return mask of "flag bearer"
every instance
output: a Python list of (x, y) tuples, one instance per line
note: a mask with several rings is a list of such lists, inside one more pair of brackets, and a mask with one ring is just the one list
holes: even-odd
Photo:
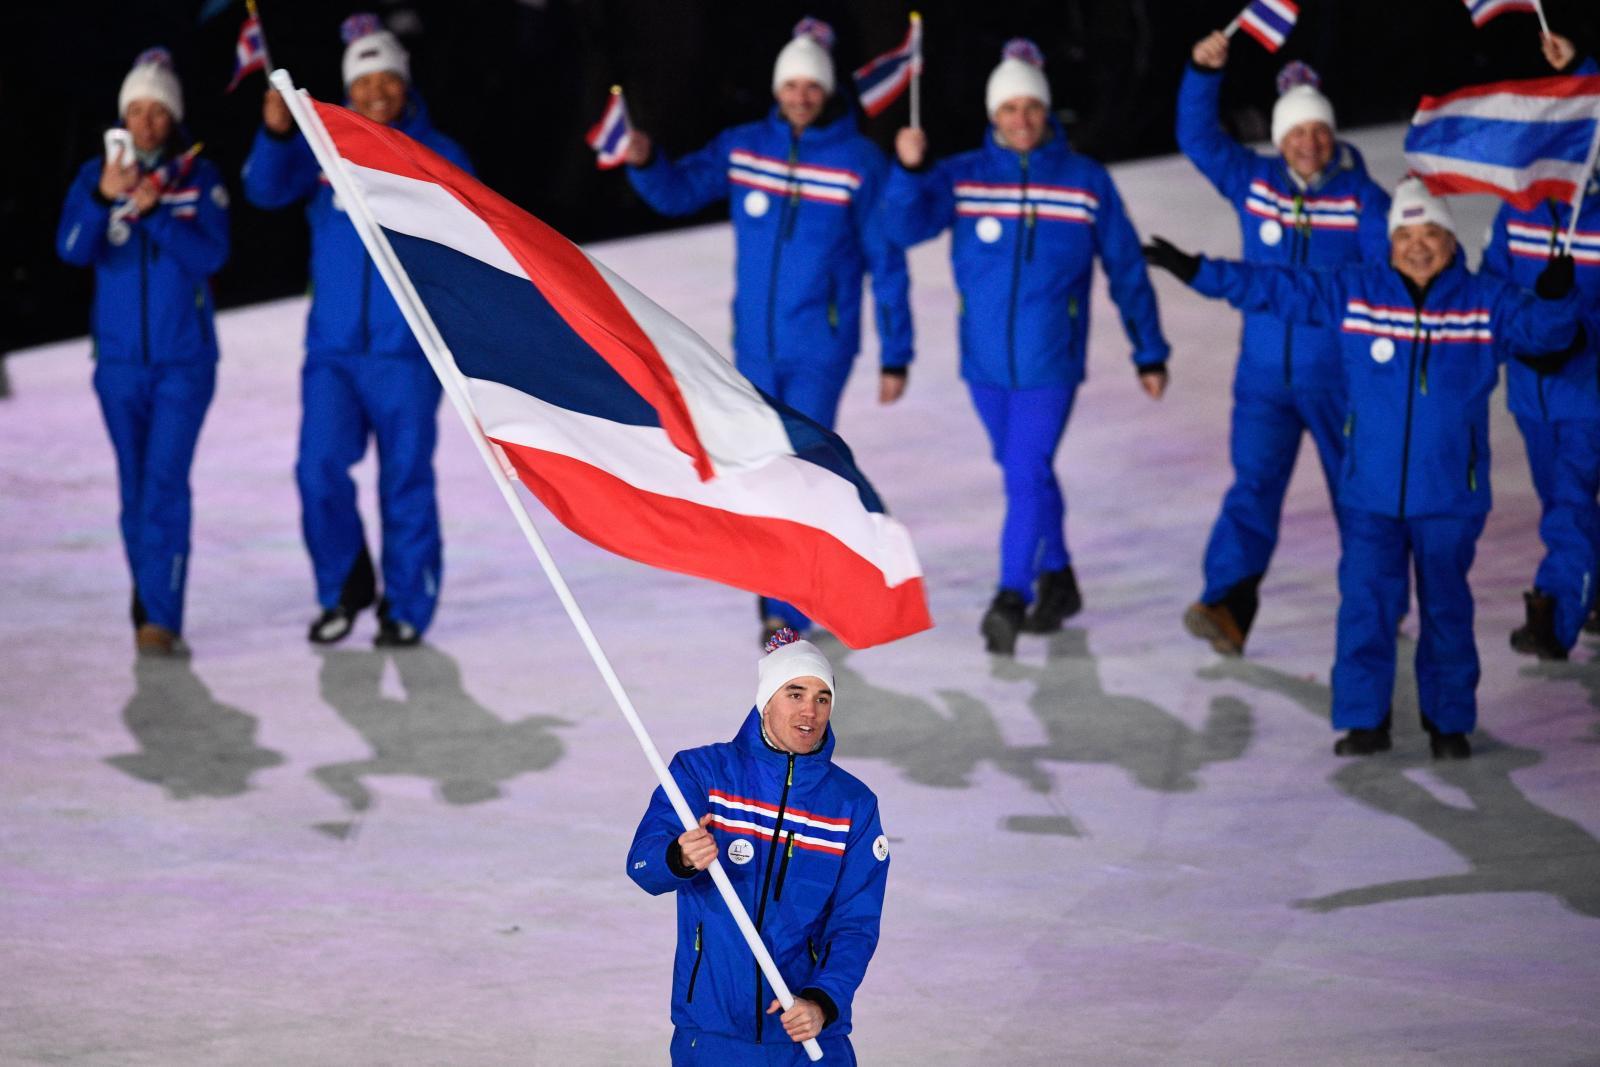
[(1468, 573), (1491, 501), (1489, 483), (1488, 398), (1497, 382), (1499, 364), (1517, 354), (1567, 351), (1579, 335), (1580, 301), (1572, 294), (1573, 262), (1568, 256), (1552, 258), (1537, 279), (1538, 296), (1500, 278), (1469, 273), (1460, 255), (1449, 208), (1412, 178), (1398, 186), (1390, 211), (1391, 265), (1365, 264), (1317, 272), (1187, 256), (1157, 237), (1147, 255), (1205, 295), (1225, 298), (1243, 311), (1289, 308), (1297, 321), (1336, 325), (1350, 400), (1343, 428), (1347, 441), (1337, 492), (1344, 525), (1336, 653), (1332, 674), (1332, 726), (1348, 731), (1334, 746), (1338, 755), (1366, 755), (1389, 749), (1398, 616), (1409, 563), (1415, 570), (1421, 626), (1415, 662), (1420, 710), (1434, 759), (1467, 758), (1476, 721), (1475, 691), (1479, 675)]
[[(1549, 660), (1565, 660), (1596, 601), (1596, 569), (1600, 557), (1600, 358), (1600, 178), (1591, 174), (1580, 209), (1572, 247), (1579, 290), (1586, 303), (1584, 353), (1569, 360), (1527, 357), (1507, 363), (1507, 403), (1523, 436), (1534, 486), (1541, 503), (1540, 537), (1546, 549), (1530, 590), (1524, 593), (1526, 622), (1510, 634), (1515, 650)], [(1550, 200), (1527, 212), (1503, 203), (1495, 220), (1483, 260), (1483, 271), (1529, 286), (1564, 239), (1573, 217), (1570, 204)], [(1575, 50), (1568, 39), (1552, 34), (1544, 38), (1545, 55), (1558, 70), (1577, 66)], [(1593, 73), (1593, 61), (1586, 61), (1582, 73)]]
[[(759, 665), (756, 701), (734, 740), (677, 753), (669, 767), (691, 809), (701, 815), (699, 828), (685, 833), (663, 790), (656, 788), (626, 858), (629, 877), (650, 894), (676, 893), (678, 942), (673, 981), (671, 1062), (677, 1066), (732, 1067), (807, 1063), (799, 1042), (815, 1037), (828, 1064), (855, 1064), (850, 1041), (853, 999), (876, 947), (889, 865), (888, 844), (879, 820), (877, 798), (863, 783), (833, 764), (833, 670), (821, 651), (786, 628), (773, 637)], [(783, 1014), (706, 869), (718, 857), (796, 999)]]
[[(647, 134), (633, 130), (627, 155), (629, 181), (648, 205), (666, 215), (684, 215), (727, 198), (736, 242), (736, 281), (733, 305), (733, 345), (737, 369), (763, 392), (830, 429), (834, 426), (840, 396), (860, 345), (863, 276), (871, 274), (880, 351), (879, 402), (888, 405), (902, 396), (913, 351), (907, 275), (903, 253), (882, 238), (874, 210), (888, 165), (880, 152), (857, 128), (855, 117), (836, 93), (831, 27), (808, 17), (778, 55), (771, 80), (776, 105), (766, 119), (727, 129), (702, 149), (672, 161), (655, 151)], [(765, 598), (758, 603), (765, 637), (783, 625), (804, 632), (810, 620), (785, 602)]]
[[(332, 643), (347, 637), (359, 612), (376, 602), (380, 624), (374, 644), (397, 647), (417, 644), (434, 615), (441, 577), (441, 540), (432, 459), (437, 433), (436, 412), (442, 389), (333, 191), (277, 92), (269, 89), (264, 104), (264, 120), (244, 169), (244, 193), (256, 205), (273, 210), (303, 201), (312, 236), (311, 301), (302, 378), (302, 418), (296, 476), (301, 497), (303, 534), (312, 560), (319, 611), (307, 634), (313, 643)], [(354, 15), (344, 22), (343, 77), (351, 108), (367, 119), (393, 126), (462, 167), (471, 169), (460, 147), (433, 127), (423, 102), (410, 83), (408, 52), (372, 15)], [(355, 486), (348, 470), (364, 455), (370, 438), (376, 442), (381, 523), (381, 599), (357, 508)]]
[(58, 254), (71, 265), (95, 267), (96, 286), (91, 326), (96, 362), (94, 386), (117, 458), (122, 537), (133, 580), (132, 613), (137, 651), (151, 656), (182, 653), (184, 590), (190, 550), (191, 506), (189, 474), (200, 428), (213, 394), (218, 353), (209, 280), (229, 256), (228, 196), (216, 167), (196, 155), (180, 127), (184, 112), (181, 86), (165, 49), (151, 49), (140, 55), (121, 85), (117, 108), (133, 150), (86, 162), (67, 194), (58, 232)]
[[(1218, 120), (1218, 102), (1230, 39), (1216, 31), (1196, 44), (1180, 88), (1176, 134), (1179, 147), (1238, 213), (1244, 262), (1300, 268), (1323, 268), (1364, 261), (1385, 262), (1389, 248), (1384, 225), (1390, 198), (1369, 176), (1356, 149), (1335, 139), (1335, 111), (1302, 64), (1286, 68), (1272, 118), (1273, 156), (1259, 155), (1230, 138)], [(1303, 434), (1311, 435), (1337, 512), (1336, 484), (1343, 452), (1344, 383), (1335, 329), (1294, 322), (1283, 310), (1271, 308), (1245, 314), (1234, 388), (1229, 451), (1234, 474), (1205, 549), (1201, 596), (1184, 612), (1185, 627), (1224, 655), (1240, 656), (1258, 609), (1258, 591), (1277, 541), (1282, 506)]]
[(987, 82), (986, 103), (993, 124), (982, 147), (928, 166), (926, 137), (920, 129), (902, 128), (895, 141), (898, 160), (884, 195), (884, 221), (892, 239), (907, 247), (952, 229), (951, 259), (960, 300), (961, 371), (1004, 476), (1006, 511), (1001, 537), (999, 587), (979, 628), (990, 652), (1012, 655), (1018, 632), (1053, 632), (1082, 605), (1065, 536), (1065, 503), (1052, 466), (1080, 382), (1084, 379), (1093, 263), (1099, 257), (1133, 348), (1133, 360), (1142, 388), (1158, 400), (1165, 390), (1168, 349), (1134, 229), (1105, 167), (1071, 150), (1061, 127), (1049, 114), (1051, 96), (1040, 52), (1030, 40), (1010, 41)]

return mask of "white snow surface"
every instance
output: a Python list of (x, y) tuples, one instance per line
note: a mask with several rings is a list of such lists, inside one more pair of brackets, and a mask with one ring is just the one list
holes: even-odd
[[(1431, 765), (1416, 723), (1410, 619), (1402, 639), (1394, 753), (1354, 763), (1332, 757), (1328, 685), (1336, 612), (1334, 528), (1311, 447), (1303, 447), (1247, 659), (1228, 663), (1182, 632), (1179, 614), (1200, 589), (1200, 555), (1223, 491), (1237, 315), (1163, 277), (1156, 280), (1173, 355), (1171, 392), (1157, 404), (1138, 391), (1117, 317), (1098, 285), (1088, 380), (1058, 460), (1085, 609), (1060, 636), (1023, 638), (1015, 661), (988, 657), (975, 630), (995, 584), (1001, 482), (956, 371), (954, 296), (943, 240), (912, 253), (918, 355), (903, 402), (880, 409), (870, 337), (846, 395), (839, 427), (920, 552), (937, 628), (887, 647), (851, 653), (823, 639), (837, 666), (839, 761), (877, 791), (894, 855), (880, 947), (856, 1002), (856, 1048), (863, 1064), (1595, 1063), (1600, 1054), (1600, 677), (1589, 642), (1565, 665), (1539, 665), (1506, 647), (1541, 550), (1522, 444), (1497, 395), (1493, 436), (1496, 501), (1472, 576), (1483, 670), (1478, 755), (1466, 765)], [(12, 355), (0, 436), (0, 1062), (99, 1064), (609, 1064), (666, 1062), (673, 904), (638, 891), (622, 860), (654, 781), (467, 437), (444, 408), (438, 462), (446, 551), (443, 601), (423, 649), (374, 652), (370, 615), (341, 648), (319, 652), (303, 639), (314, 606), (293, 478), (304, 299), (222, 314), (218, 391), (198, 448), (185, 663), (134, 660), (111, 453), (92, 392), (86, 339)], [(534, 504), (544, 534), (663, 752), (731, 737), (753, 697), (758, 628), (750, 595), (617, 559), (565, 532)], [(594, 256), (722, 349), (728, 334), (732, 239), (721, 225), (593, 246)], [(1220, 255), (1237, 249), (1235, 215), (1181, 158), (1112, 168), (1139, 231)], [(1356, 135), (1380, 181), (1400, 175), (1398, 128)], [(1493, 205), (1458, 203), (1466, 243), (1477, 246)], [(375, 530), (371, 457), (358, 469), (370, 538)]]

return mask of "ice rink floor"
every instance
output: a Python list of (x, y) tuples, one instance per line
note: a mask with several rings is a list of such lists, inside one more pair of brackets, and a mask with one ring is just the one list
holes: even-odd
[[(920, 548), (937, 628), (889, 647), (836, 654), (840, 762), (876, 789), (894, 853), (881, 945), (857, 1000), (855, 1048), (865, 1064), (1600, 1064), (1600, 667), (1591, 641), (1568, 664), (1541, 666), (1506, 647), (1540, 551), (1522, 444), (1496, 396), (1493, 512), (1473, 572), (1483, 670), (1477, 756), (1466, 764), (1430, 764), (1407, 666), (1396, 690), (1396, 750), (1364, 761), (1335, 760), (1328, 714), (1335, 595), (1334, 529), (1309, 445), (1303, 450), (1247, 659), (1226, 663), (1181, 630), (1179, 615), (1198, 592), (1200, 553), (1223, 490), (1236, 315), (1159, 279), (1165, 328), (1175, 347), (1169, 397), (1155, 404), (1138, 392), (1116, 316), (1098, 290), (1091, 367), (1059, 459), (1085, 610), (1057, 637), (1023, 637), (1015, 661), (986, 656), (975, 628), (994, 586), (1001, 482), (955, 369), (954, 301), (943, 241), (913, 253), (919, 356), (901, 405), (879, 409), (871, 339), (845, 400), (840, 430)], [(343, 647), (319, 653), (302, 636), (314, 609), (292, 475), (304, 301), (291, 300), (222, 315), (219, 386), (197, 454), (186, 663), (134, 659), (110, 450), (93, 397), (86, 340), (13, 355), (0, 431), (0, 1063), (112, 1065), (665, 1063), (673, 906), (632, 886), (622, 859), (654, 781), (466, 437), (445, 410), (438, 458), (447, 552), (442, 606), (425, 648), (374, 652), (370, 614)], [(542, 529), (664, 753), (732, 736), (753, 696), (758, 632), (750, 595), (638, 566), (580, 542), (544, 517)], [(724, 348), (732, 245), (724, 226), (597, 246), (598, 258)], [(1233, 215), (1185, 162), (1167, 158), (1114, 170), (1139, 231), (1219, 254), (1237, 247)], [(1357, 136), (1386, 185), (1399, 175), (1396, 129)], [(1462, 211), (1474, 247), (1489, 214), (1481, 202)], [(371, 531), (371, 461), (360, 472)]]

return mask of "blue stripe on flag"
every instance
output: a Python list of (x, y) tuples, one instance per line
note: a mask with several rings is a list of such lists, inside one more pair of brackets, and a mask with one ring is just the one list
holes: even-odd
[(660, 426), (656, 412), (605, 360), (566, 324), (535, 285), (455, 250), (385, 228), (385, 232), (462, 372), (470, 377), (496, 382), (568, 410), (634, 426)]
[(911, 62), (910, 54), (893, 62), (885, 63), (866, 75), (855, 80), (859, 96), (868, 96), (879, 86), (898, 77), (905, 66)]
[(1294, 25), (1294, 21), (1285, 19), (1276, 11), (1265, 3), (1255, 2), (1249, 9), (1255, 18), (1274, 29), (1283, 37), (1287, 37)]
[(1530, 122), (1446, 116), (1409, 129), (1404, 146), (1407, 153), (1425, 153), (1520, 169), (1542, 160), (1557, 160), (1580, 166), (1585, 162), (1595, 129), (1595, 119), (1582, 119), (1558, 122)]

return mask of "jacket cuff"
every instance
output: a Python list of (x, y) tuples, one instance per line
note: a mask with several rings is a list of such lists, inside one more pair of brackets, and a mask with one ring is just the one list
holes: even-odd
[(904, 379), (908, 378), (909, 368), (908, 364), (899, 364), (901, 365), (891, 366), (885, 365), (880, 368), (881, 375)]
[(808, 987), (800, 991), (798, 996), (816, 1003), (823, 1009), (825, 1016), (824, 1029), (835, 1022), (839, 1016), (839, 1012), (835, 1003), (827, 993), (815, 987)]
[(700, 872), (686, 863), (683, 859), (681, 848), (678, 842), (675, 838), (668, 846), (666, 855), (667, 865), (674, 875), (681, 879), (690, 879)]
[(1155, 373), (1159, 373), (1165, 375), (1168, 373), (1166, 359), (1144, 363), (1137, 363), (1135, 366), (1136, 374), (1141, 376), (1146, 374)]
[(272, 140), (278, 142), (286, 142), (291, 140), (298, 135), (298, 130), (295, 124), (291, 123), (289, 129), (281, 133), (275, 131), (263, 122), (262, 130), (265, 135)]

